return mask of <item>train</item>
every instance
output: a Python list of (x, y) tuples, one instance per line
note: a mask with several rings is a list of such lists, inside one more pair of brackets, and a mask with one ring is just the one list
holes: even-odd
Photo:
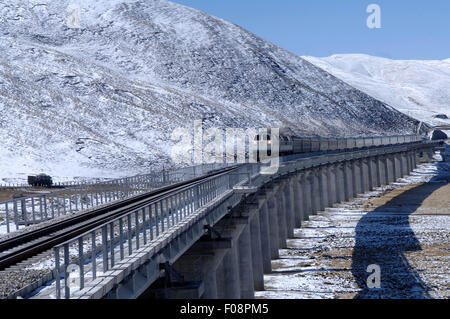
[(46, 174), (40, 174), (38, 175), (32, 176), (28, 176), (28, 184), (34, 187), (40, 186), (41, 187), (45, 187), (49, 188), (52, 187), (53, 183), (52, 177)]
[[(279, 146), (279, 156), (285, 156), (304, 153), (321, 153), (341, 151), (348, 151), (374, 147), (412, 143), (423, 141), (426, 138), (422, 135), (408, 135), (386, 136), (361, 137), (349, 138), (330, 138), (308, 137), (300, 137), (287, 132), (280, 131), (277, 138)], [(256, 158), (260, 161), (263, 153), (267, 157), (272, 157), (272, 146), (275, 142), (271, 135), (271, 131), (269, 128), (266, 134), (257, 134), (253, 142), (259, 146), (255, 148), (257, 153)], [(260, 140), (264, 141), (261, 144)]]

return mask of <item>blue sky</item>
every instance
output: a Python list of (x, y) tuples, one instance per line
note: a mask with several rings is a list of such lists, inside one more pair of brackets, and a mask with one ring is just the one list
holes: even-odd
[[(396, 59), (450, 59), (450, 0), (274, 0), (170, 0), (178, 3), (201, 10), (235, 23), (263, 38), (272, 42), (298, 55), (327, 56), (340, 53), (362, 53)], [(378, 4), (381, 9), (382, 29), (369, 29), (365, 23), (370, 14), (365, 11), (369, 4)]]

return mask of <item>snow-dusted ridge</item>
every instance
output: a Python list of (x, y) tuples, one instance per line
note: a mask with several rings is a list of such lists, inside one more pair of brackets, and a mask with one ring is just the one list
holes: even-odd
[(437, 126), (442, 125), (449, 125), (450, 121), (437, 119), (433, 116), (440, 114), (446, 114), (450, 119), (450, 59), (442, 60), (394, 60), (361, 54), (339, 54), (324, 58), (303, 57), (307, 60), (337, 77), (377, 99), (386, 103), (404, 113), (420, 120)]
[(113, 177), (140, 173), (169, 164), (171, 132), (177, 127), (192, 127), (193, 122), (207, 115), (206, 127), (271, 127), (290, 126), (300, 134), (328, 136), (337, 135), (343, 136), (414, 133), (417, 122), (354, 88), (308, 62), (230, 23), (190, 8), (162, 0), (75, 1), (81, 6), (81, 29), (72, 29), (66, 26), (67, 7), (73, 1), (29, 0), (3, 0), (0, 4), (0, 178), (8, 180), (43, 171), (55, 176)]

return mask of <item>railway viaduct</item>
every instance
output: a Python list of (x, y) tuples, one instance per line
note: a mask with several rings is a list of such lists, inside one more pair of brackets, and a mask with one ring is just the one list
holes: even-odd
[[(119, 220), (54, 248), (57, 261), (56, 271), (56, 298), (77, 298), (86, 299), (109, 298), (160, 298), (195, 299), (200, 298), (253, 299), (255, 291), (264, 290), (264, 275), (272, 271), (271, 260), (279, 258), (279, 249), (286, 248), (286, 240), (294, 237), (294, 229), (299, 227), (312, 216), (337, 203), (347, 201), (374, 188), (391, 183), (415, 169), (419, 161), (429, 161), (440, 145), (438, 141), (422, 141), (422, 142), (366, 149), (334, 154), (326, 154), (305, 158), (290, 157), (284, 160), (275, 174), (266, 173), (258, 164), (249, 164), (215, 177), (191, 189), (178, 192), (160, 203), (156, 203), (136, 212), (127, 219)], [(90, 255), (83, 252), (83, 241), (101, 233), (104, 243)], [(79, 288), (74, 290), (66, 264), (77, 262), (81, 268), (79, 276)], [(80, 243), (77, 258), (68, 253), (75, 243)], [(59, 264), (60, 254), (64, 255), (64, 265)], [(89, 272), (96, 274), (89, 280)]]

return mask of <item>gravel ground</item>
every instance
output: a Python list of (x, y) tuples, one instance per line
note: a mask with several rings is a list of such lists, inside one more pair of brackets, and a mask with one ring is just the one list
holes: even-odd
[(5, 283), (0, 285), (0, 298), (3, 299), (5, 298), (31, 283), (38, 281), (41, 278), (48, 273), (48, 270), (30, 270), (26, 271), (4, 271), (0, 272), (0, 282)]
[[(281, 250), (279, 260), (273, 261), (273, 273), (265, 277), (266, 291), (256, 293), (256, 297), (262, 299), (312, 299), (385, 298), (389, 299), (428, 298), (446, 299), (450, 297), (450, 244), (450, 186), (448, 182), (450, 175), (450, 163), (441, 163), (421, 164), (418, 169), (409, 176), (388, 187), (378, 189), (351, 202), (339, 205), (311, 218), (302, 229), (295, 230), (295, 239), (288, 240), (288, 249)], [(381, 289), (371, 289), (367, 288), (368, 265), (378, 265), (381, 270)]]

